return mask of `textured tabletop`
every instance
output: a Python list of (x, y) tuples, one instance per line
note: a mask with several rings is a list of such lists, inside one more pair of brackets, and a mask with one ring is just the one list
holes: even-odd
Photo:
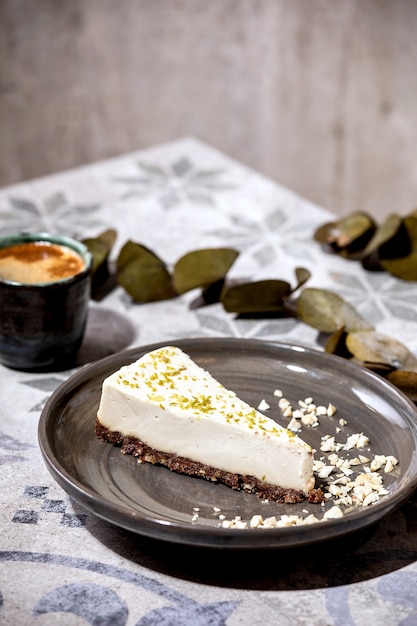
[[(0, 368), (1, 419), (0, 428), (0, 623), (9, 625), (108, 624), (114, 626), (236, 624), (324, 625), (417, 624), (417, 563), (416, 499), (412, 499), (378, 524), (335, 542), (282, 550), (225, 551), (166, 542), (134, 534), (100, 519), (71, 499), (49, 474), (38, 447), (38, 420), (49, 395), (78, 370), (32, 374)], [(417, 285), (401, 281), (383, 272), (366, 272), (360, 265), (326, 253), (312, 240), (316, 227), (333, 218), (331, 214), (193, 138), (185, 139), (0, 190), (0, 229), (2, 233), (26, 230), (60, 232), (79, 238), (92, 237), (109, 228), (117, 229), (114, 256), (128, 239), (146, 245), (170, 266), (192, 249), (228, 246), (240, 251), (229, 277), (252, 280), (278, 278), (294, 283), (294, 268), (301, 267), (311, 270), (310, 286), (332, 289), (344, 297), (378, 330), (397, 339), (417, 354)], [(159, 302), (136, 304), (120, 286), (98, 301), (92, 300), (85, 339), (79, 355), (79, 368), (126, 348), (190, 338), (252, 338), (322, 349), (317, 331), (293, 318), (237, 319), (218, 304), (195, 308), (195, 292)]]

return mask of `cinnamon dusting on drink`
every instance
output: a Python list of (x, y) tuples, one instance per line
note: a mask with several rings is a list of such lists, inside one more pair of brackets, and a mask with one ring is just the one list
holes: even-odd
[(0, 279), (29, 284), (38, 284), (59, 281), (75, 275), (81, 272), (85, 266), (83, 259), (69, 247), (42, 241), (27, 242), (0, 249)]

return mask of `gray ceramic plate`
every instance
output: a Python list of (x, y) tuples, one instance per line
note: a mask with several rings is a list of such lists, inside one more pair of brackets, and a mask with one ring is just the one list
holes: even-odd
[[(321, 515), (320, 505), (286, 505), (262, 502), (257, 496), (236, 492), (224, 486), (173, 473), (166, 468), (138, 463), (134, 457), (121, 455), (120, 449), (98, 440), (93, 430), (103, 379), (123, 365), (134, 361), (146, 352), (159, 346), (155, 344), (118, 353), (81, 369), (52, 394), (42, 413), (39, 426), (39, 442), (46, 463), (55, 480), (77, 501), (94, 514), (122, 528), (155, 538), (199, 546), (254, 548), (299, 546), (341, 536), (374, 523), (403, 503), (417, 486), (417, 431), (415, 407), (397, 389), (373, 373), (338, 357), (300, 347), (255, 340), (202, 338), (173, 341), (225, 385), (255, 407), (264, 399), (274, 408), (267, 413), (285, 425), (289, 422), (281, 419), (273, 391), (278, 388), (294, 403), (311, 395), (317, 404), (333, 403), (337, 408), (336, 418), (322, 418), (318, 428), (303, 429), (302, 437), (318, 450), (322, 434), (335, 434), (340, 417), (347, 421), (343, 436), (361, 431), (370, 437), (372, 453), (393, 455), (399, 459), (399, 468), (392, 474), (388, 474), (385, 482), (390, 493), (372, 506), (357, 508), (341, 518), (309, 525), (274, 529), (225, 529), (220, 527), (215, 506), (230, 520), (239, 514), (245, 520), (258, 513), (264, 516), (288, 514), (305, 515), (304, 510)], [(195, 506), (200, 510), (198, 520), (192, 521)]]

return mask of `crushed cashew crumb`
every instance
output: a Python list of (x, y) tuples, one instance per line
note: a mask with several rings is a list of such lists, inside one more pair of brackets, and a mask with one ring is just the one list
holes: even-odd
[(270, 406), (266, 401), (267, 400), (262, 399), (258, 406), (258, 410), (263, 411), (267, 410), (271, 407)]
[[(320, 516), (313, 515), (308, 509), (302, 509), (302, 515), (286, 515), (265, 517), (257, 513), (247, 520), (238, 515), (228, 520), (219, 507), (214, 506), (213, 510), (222, 528), (233, 529), (255, 529), (278, 528), (312, 524), (344, 517), (344, 508), (350, 511), (352, 507), (367, 507), (378, 501), (380, 497), (388, 495), (389, 491), (384, 486), (382, 475), (392, 473), (398, 465), (398, 461), (393, 455), (371, 454), (369, 437), (364, 433), (354, 433), (343, 437), (343, 429), (349, 423), (343, 418), (339, 418), (335, 427), (336, 435), (327, 434), (321, 437), (320, 450), (323, 454), (319, 459), (314, 459), (313, 472), (322, 483), (321, 487), (324, 492), (324, 499), (320, 504)], [(325, 419), (336, 415), (337, 409), (332, 403), (316, 405), (313, 398), (309, 396), (296, 402), (296, 410), (280, 389), (275, 389), (273, 395), (279, 398), (278, 405), (283, 417), (289, 419), (287, 429), (298, 433), (303, 427), (312, 428), (319, 426), (321, 417)], [(258, 410), (266, 410), (270, 408), (269, 403), (264, 399), (259, 403)], [(200, 509), (194, 506), (192, 521), (197, 521)], [(269, 500), (263, 499), (261, 504), (268, 504)], [(356, 450), (356, 455), (351, 454)]]

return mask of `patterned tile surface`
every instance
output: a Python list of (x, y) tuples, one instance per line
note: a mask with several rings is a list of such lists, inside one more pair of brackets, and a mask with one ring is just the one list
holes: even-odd
[[(166, 545), (121, 531), (84, 511), (51, 478), (40, 457), (37, 442), (37, 420), (48, 397), (72, 372), (33, 375), (1, 369), (0, 385), (2, 402), (0, 433), (0, 623), (5, 624), (108, 624), (114, 626), (251, 624), (314, 625), (417, 624), (417, 598), (413, 590), (417, 583), (417, 520), (415, 499), (377, 526), (335, 546), (314, 546), (303, 551), (230, 554)], [(81, 237), (94, 236), (109, 226), (118, 230), (114, 255), (128, 238), (145, 244), (171, 265), (184, 253), (197, 248), (224, 245), (237, 247), (241, 253), (230, 277), (294, 279), (294, 269), (302, 265), (313, 272), (309, 285), (332, 288), (354, 304), (376, 329), (396, 337), (417, 353), (417, 285), (403, 283), (383, 273), (367, 273), (353, 263), (326, 255), (311, 239), (316, 226), (333, 217), (327, 212), (192, 138), (183, 140), (0, 190), (0, 231), (45, 230)], [(127, 347), (183, 337), (246, 337), (278, 340), (320, 348), (316, 331), (293, 320), (236, 320), (217, 305), (198, 309), (192, 308), (193, 292), (167, 302), (138, 306), (119, 287), (99, 303), (92, 302), (86, 337), (80, 354), (81, 364)]]

